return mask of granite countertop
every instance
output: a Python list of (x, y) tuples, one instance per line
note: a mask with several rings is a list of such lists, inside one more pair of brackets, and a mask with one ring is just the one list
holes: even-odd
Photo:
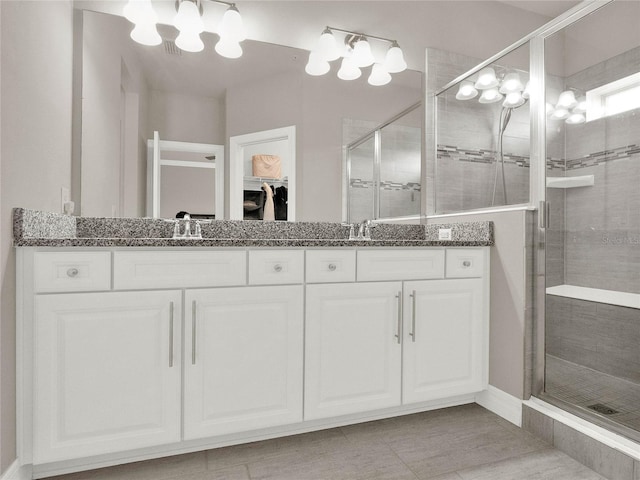
[[(467, 222), (447, 224), (413, 225), (379, 224), (371, 229), (372, 240), (349, 240), (349, 227), (339, 223), (321, 222), (275, 222), (215, 220), (202, 226), (202, 239), (172, 239), (173, 224), (162, 219), (144, 218), (112, 218), (78, 217), (18, 208), (14, 208), (13, 216), (14, 246), (19, 247), (355, 247), (413, 247), (436, 246), (490, 246), (494, 244), (493, 222)], [(451, 240), (443, 241), (437, 239), (439, 228), (451, 228)]]

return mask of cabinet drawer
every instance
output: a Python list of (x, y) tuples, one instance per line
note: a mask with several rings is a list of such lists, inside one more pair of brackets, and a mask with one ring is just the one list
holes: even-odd
[(242, 285), (246, 284), (246, 251), (242, 250), (234, 251), (230, 250), (216, 251), (118, 251), (114, 253), (114, 290), (133, 289), (177, 288)]
[(356, 278), (356, 254), (355, 250), (326, 250), (308, 250), (306, 253), (306, 281), (310, 283), (354, 282)]
[(256, 285), (266, 285), (283, 284), (302, 283), (304, 276), (304, 250), (253, 250), (249, 252), (249, 284)]
[(403, 280), (444, 278), (444, 249), (398, 249), (394, 248), (382, 250), (359, 250), (357, 257), (357, 281)]
[(446, 278), (465, 278), (482, 277), (484, 272), (484, 251), (481, 249), (472, 249), (467, 248), (463, 249), (447, 249), (446, 254)]
[(34, 257), (34, 290), (41, 293), (52, 292), (87, 291), (109, 290), (111, 286), (111, 252), (35, 252)]

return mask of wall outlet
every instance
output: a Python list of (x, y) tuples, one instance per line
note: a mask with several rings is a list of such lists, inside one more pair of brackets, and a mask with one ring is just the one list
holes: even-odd
[(452, 238), (451, 229), (449, 228), (440, 228), (438, 231), (438, 239), (441, 240), (451, 240)]

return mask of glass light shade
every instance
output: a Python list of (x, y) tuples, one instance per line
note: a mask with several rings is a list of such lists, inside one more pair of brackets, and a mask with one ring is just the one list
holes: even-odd
[(492, 88), (483, 91), (478, 101), (483, 104), (494, 103), (503, 99), (503, 95), (499, 93), (498, 89)]
[(353, 63), (356, 67), (366, 67), (371, 65), (376, 61), (373, 55), (369, 44), (365, 37), (362, 36), (355, 44), (353, 48), (353, 53), (351, 59)]
[(319, 39), (314, 50), (320, 57), (322, 59), (328, 62), (333, 61), (337, 59), (341, 56), (341, 52), (338, 46), (335, 37), (329, 28), (324, 30)]
[(587, 107), (587, 105), (586, 96), (582, 96), (577, 99), (577, 104), (573, 110), (574, 113), (586, 113)]
[(584, 114), (580, 113), (577, 113), (573, 112), (575, 113), (570, 114), (566, 120), (564, 121), (568, 124), (578, 124), (585, 123), (586, 120)]
[(552, 104), (547, 102), (546, 105), (546, 114), (547, 116), (551, 116), (555, 110)]
[(177, 47), (184, 51), (191, 52), (201, 52), (204, 48), (204, 44), (201, 39), (199, 33), (186, 31), (181, 31), (175, 41)]
[(519, 91), (514, 91), (516, 92), (511, 92), (507, 94), (505, 100), (502, 105), (507, 108), (515, 108), (520, 106), (524, 104), (525, 100), (522, 95)]
[(231, 5), (224, 14), (218, 28), (218, 33), (221, 38), (238, 43), (246, 39), (246, 32), (239, 12), (235, 5)]
[(522, 97), (525, 99), (529, 99), (530, 97), (530, 82), (527, 82), (523, 92), (522, 93)]
[(341, 67), (336, 75), (343, 80), (354, 80), (360, 77), (362, 73), (359, 67), (355, 66), (348, 56), (342, 59)]
[(561, 107), (556, 107), (553, 111), (550, 116), (553, 119), (561, 120), (565, 119), (569, 117), (569, 110)]
[(474, 85), (476, 89), (489, 89), (497, 87), (499, 82), (496, 77), (495, 70), (491, 67), (486, 67), (480, 71), (478, 75), (478, 79)]
[(153, 8), (150, 0), (129, 0), (123, 10), (124, 17), (131, 22), (136, 24), (145, 22), (150, 23), (157, 23), (157, 16)]
[(399, 73), (406, 70), (407, 66), (403, 53), (397, 42), (394, 41), (389, 49), (386, 54), (384, 64), (385, 69), (389, 73)]
[(463, 81), (460, 85), (459, 89), (456, 95), (456, 99), (461, 100), (467, 100), (475, 98), (478, 94), (478, 90), (474, 86), (473, 82), (469, 81)]
[(382, 64), (378, 63), (374, 63), (368, 81), (369, 84), (375, 86), (380, 86), (388, 84), (391, 80), (391, 76), (386, 70)]
[(507, 94), (513, 92), (522, 92), (524, 88), (522, 82), (518, 73), (513, 72), (506, 75), (503, 80), (500, 86), (499, 91), (500, 93)]
[(154, 46), (158, 45), (162, 43), (162, 39), (159, 34), (155, 23), (138, 23), (131, 32), (130, 35), (131, 38), (138, 43), (149, 46)]
[(194, 34), (198, 34), (204, 31), (204, 25), (197, 5), (189, 0), (182, 0), (179, 6), (178, 12), (174, 19), (174, 26), (182, 33), (187, 33), (190, 37)]
[(556, 107), (557, 108), (561, 107), (567, 109), (571, 109), (575, 107), (578, 103), (576, 99), (573, 91), (568, 90), (562, 92), (559, 97)]
[(215, 51), (220, 55), (224, 57), (233, 59), (241, 57), (243, 53), (242, 49), (239, 42), (225, 40), (222, 38), (215, 44)]
[(321, 55), (315, 52), (310, 52), (309, 59), (307, 64), (305, 68), (305, 72), (310, 75), (315, 76), (320, 76), (326, 74), (330, 69), (330, 64), (325, 60), (321, 56)]

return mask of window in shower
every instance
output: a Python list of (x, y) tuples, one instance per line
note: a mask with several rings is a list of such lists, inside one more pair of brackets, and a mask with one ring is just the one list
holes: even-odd
[(436, 138), (435, 199), (435, 213), (441, 214), (529, 203), (529, 145), (530, 131), (528, 82), (529, 46), (524, 44), (499, 60), (438, 94), (436, 98), (437, 120)]
[[(613, 2), (545, 39), (546, 102), (548, 113), (546, 125), (546, 198), (550, 212), (545, 245), (545, 380), (543, 396), (548, 400), (630, 437), (640, 440), (640, 279), (640, 105), (631, 106), (625, 99), (626, 108), (608, 111), (609, 115), (587, 121), (579, 102), (591, 91), (605, 92), (608, 87), (640, 73), (640, 32), (637, 27), (640, 10), (640, 2)], [(637, 92), (628, 99), (637, 100)]]
[[(423, 110), (419, 102), (380, 126), (365, 128), (366, 122), (346, 121), (345, 126), (345, 138), (357, 137), (346, 145), (345, 149), (346, 179), (347, 177), (346, 222), (355, 223), (370, 219), (384, 219), (419, 216), (421, 203), (421, 186), (420, 182), (422, 150), (422, 122)], [(354, 135), (359, 129), (363, 130), (358, 135)]]

